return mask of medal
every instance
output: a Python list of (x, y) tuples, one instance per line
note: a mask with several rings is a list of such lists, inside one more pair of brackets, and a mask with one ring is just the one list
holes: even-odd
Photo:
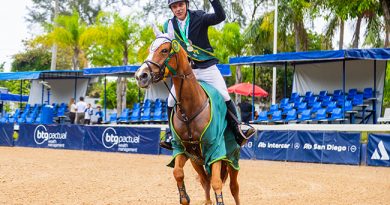
[(187, 51), (192, 52), (194, 51), (192, 50), (194, 50), (192, 46), (190, 45), (191, 46), (187, 46)]

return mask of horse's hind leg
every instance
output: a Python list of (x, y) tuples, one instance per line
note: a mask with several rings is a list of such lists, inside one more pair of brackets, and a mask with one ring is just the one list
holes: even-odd
[(230, 189), (231, 193), (234, 198), (236, 205), (240, 205), (239, 193), (239, 189), (238, 176), (239, 171), (229, 166), (228, 165), (228, 169), (230, 178)]
[(191, 162), (194, 168), (198, 174), (199, 176), (200, 182), (205, 192), (205, 205), (212, 205), (212, 202), (210, 196), (210, 180), (205, 171), (204, 167), (201, 165), (196, 164), (196, 163), (191, 160)]
[(216, 199), (216, 205), (224, 205), (222, 193), (222, 189), (221, 170), (221, 161), (217, 161), (212, 164), (212, 171), (211, 184), (215, 193)]
[(173, 174), (177, 183), (180, 199), (180, 204), (187, 205), (191, 204), (190, 203), (190, 199), (186, 191), (184, 181), (184, 172), (183, 168), (187, 160), (187, 158), (185, 155), (181, 154), (175, 157), (175, 164), (173, 172)]

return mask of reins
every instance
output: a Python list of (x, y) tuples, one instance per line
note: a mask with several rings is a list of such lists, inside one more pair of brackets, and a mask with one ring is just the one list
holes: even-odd
[[(182, 141), (191, 144), (199, 144), (199, 141), (194, 141), (191, 130), (190, 124), (197, 116), (201, 114), (204, 109), (209, 105), (209, 99), (206, 99), (200, 108), (193, 115), (189, 116), (186, 113), (181, 103), (182, 91), (185, 78), (186, 79), (192, 79), (195, 77), (193, 72), (186, 74), (177, 73), (176, 69), (169, 65), (169, 61), (174, 57), (176, 60), (176, 66), (178, 66), (178, 53), (180, 49), (179, 43), (175, 40), (171, 40), (163, 36), (157, 38), (164, 38), (168, 40), (171, 44), (169, 56), (165, 59), (163, 64), (161, 65), (151, 60), (147, 60), (144, 62), (148, 67), (151, 73), (153, 82), (157, 82), (165, 78), (167, 73), (165, 71), (167, 68), (172, 75), (172, 78), (179, 78), (181, 79), (179, 91), (178, 95), (178, 99), (174, 96), (169, 87), (165, 81), (163, 81), (170, 94), (173, 98), (175, 102), (175, 106), (182, 115), (177, 115), (179, 120), (185, 123), (186, 125), (189, 138), (189, 141)], [(160, 69), (158, 73), (153, 72), (150, 65), (151, 64)], [(190, 66), (193, 65), (189, 62)], [(196, 148), (193, 147), (194, 151)], [(174, 112), (177, 113), (179, 112)]]

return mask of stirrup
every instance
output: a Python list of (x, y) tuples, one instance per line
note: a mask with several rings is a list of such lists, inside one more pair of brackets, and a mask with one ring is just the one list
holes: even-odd
[(237, 140), (239, 145), (241, 146), (241, 147), (245, 145), (249, 139), (253, 137), (256, 133), (256, 129), (252, 126), (248, 124), (244, 124), (249, 127), (247, 130), (243, 131), (242, 130), (240, 126), (239, 126), (240, 138), (241, 139)]

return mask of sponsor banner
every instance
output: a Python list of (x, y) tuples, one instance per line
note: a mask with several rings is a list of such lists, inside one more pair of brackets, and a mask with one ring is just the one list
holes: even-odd
[(324, 132), (320, 131), (289, 131), (291, 139), (292, 137), (291, 144), (291, 149), (290, 149), (286, 160), (290, 161), (311, 162), (321, 162), (323, 146), (323, 140)]
[(283, 161), (287, 159), (287, 154), (292, 148), (292, 137), (290, 136), (288, 131), (263, 131), (258, 133), (258, 137), (255, 141), (254, 148), (253, 146), (255, 157), (256, 159), (265, 160), (279, 160)]
[(19, 136), (17, 141), (15, 141), (15, 145), (18, 146), (36, 147), (45, 148), (71, 149), (81, 150), (83, 146), (82, 144), (84, 136), (84, 126), (76, 125), (66, 125), (52, 124), (48, 125), (36, 124), (21, 124), (19, 127)]
[(122, 127), (93, 126), (92, 126), (85, 126), (86, 134), (84, 140), (84, 149), (87, 150), (99, 151), (118, 152), (134, 153), (149, 154), (159, 154), (160, 128), (144, 128)]
[(14, 129), (13, 124), (7, 123), (0, 123), (0, 146), (13, 146), (14, 141), (13, 140), (13, 135)]
[(322, 159), (322, 163), (350, 164), (355, 165), (360, 165), (361, 146), (360, 142), (361, 138), (361, 134), (357, 132), (325, 132), (324, 135)]
[(356, 165), (360, 163), (360, 133), (346, 132), (342, 132), (304, 131), (295, 131), (290, 133), (294, 136), (293, 145), (294, 149), (289, 152), (287, 160), (290, 161), (314, 162), (321, 163), (350, 164), (354, 164)]
[(254, 146), (255, 148), (255, 137), (252, 137), (242, 148), (241, 146), (240, 155), (240, 159), (254, 159), (255, 157)]
[(369, 134), (367, 148), (367, 157), (366, 155), (367, 161), (367, 165), (374, 166), (390, 166), (390, 134)]

